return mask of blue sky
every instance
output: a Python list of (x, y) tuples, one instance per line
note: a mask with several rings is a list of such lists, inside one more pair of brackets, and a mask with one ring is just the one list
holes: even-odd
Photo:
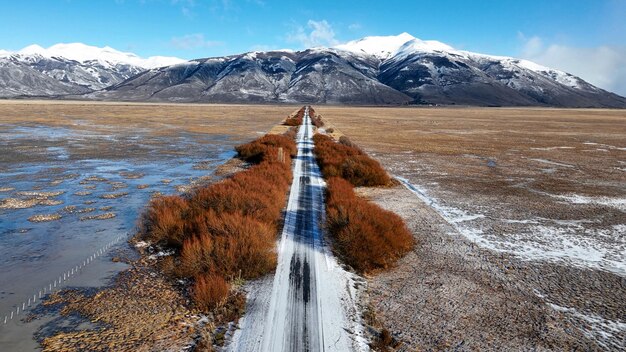
[[(333, 1), (207, 0), (65, 0), (13, 1), (3, 0), (0, 16), (0, 49), (17, 50), (34, 43), (46, 47), (61, 42), (82, 42), (89, 45), (110, 46), (119, 50), (134, 52), (141, 56), (163, 55), (193, 58), (231, 54), (254, 50), (289, 48), (297, 49), (312, 45), (330, 45), (370, 35), (391, 35), (407, 32), (421, 39), (435, 39), (461, 49), (491, 54), (525, 57), (578, 74), (594, 83), (601, 82), (606, 87), (626, 91), (626, 84), (611, 82), (610, 69), (624, 70), (625, 62), (619, 60), (626, 52), (626, 0), (503, 0), (359, 1), (337, 0)], [(589, 59), (609, 67), (602, 72), (584, 72)], [(561, 62), (570, 55), (585, 56), (586, 60), (579, 62)]]

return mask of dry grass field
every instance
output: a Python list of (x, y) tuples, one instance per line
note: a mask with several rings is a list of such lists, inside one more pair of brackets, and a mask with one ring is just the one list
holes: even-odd
[(381, 205), (402, 215), (423, 245), (404, 259), (394, 271), (370, 278), (370, 296), (375, 310), (406, 343), (423, 348), (482, 349), (523, 349), (546, 348), (621, 349), (626, 340), (626, 225), (626, 110), (598, 110), (439, 108), (361, 108), (317, 107), (329, 127), (339, 130), (377, 159), (393, 174), (405, 178), (413, 192), (401, 187), (383, 190), (362, 189), (362, 193)]
[[(626, 111), (614, 110), (505, 109), (493, 108), (392, 108), (314, 106), (337, 136), (344, 134), (383, 165), (392, 175), (401, 177), (407, 187), (355, 188), (357, 193), (402, 216), (419, 244), (390, 271), (369, 276), (368, 302), (379, 321), (410, 349), (499, 350), (601, 350), (626, 349), (626, 133)], [(192, 180), (202, 182), (221, 175), (217, 165), (234, 154), (231, 146), (259, 137), (295, 110), (296, 106), (91, 103), (39, 101), (0, 101), (0, 215), (13, 219), (2, 223), (5, 266), (13, 268), (34, 268), (29, 272), (7, 271), (0, 280), (11, 283), (24, 274), (30, 277), (34, 287), (7, 287), (25, 298), (32, 290), (83, 256), (76, 248), (94, 246), (94, 232), (101, 243), (132, 228), (139, 210), (154, 192), (172, 193)], [(59, 246), (73, 249), (56, 259), (45, 238), (62, 239)], [(10, 336), (21, 342), (29, 338), (15, 325)], [(1, 295), (0, 302), (7, 311), (16, 303)], [(161, 325), (185, 321), (173, 317)], [(55, 219), (39, 216), (61, 216)]]
[[(138, 215), (153, 195), (184, 192), (223, 177), (233, 165), (227, 161), (235, 154), (234, 145), (255, 139), (283, 120), (295, 108), (287, 106), (247, 106), (135, 104), (35, 101), (0, 101), (0, 259), (2, 290), (0, 294), (0, 319), (14, 315), (21, 304), (70, 268), (74, 268), (94, 252), (113, 239), (125, 234), (135, 234)], [(0, 343), (6, 350), (27, 350), (36, 348), (33, 333), (54, 331), (54, 326), (42, 325), (42, 320), (27, 322), (20, 320), (25, 314), (21, 313), (1, 328)], [(72, 278), (72, 286), (99, 286), (107, 283), (111, 275), (124, 268), (123, 264), (113, 262), (106, 254)], [(130, 306), (145, 298), (124, 296), (127, 301), (121, 302), (116, 289), (112, 289), (111, 300), (121, 305), (104, 313), (114, 318), (126, 304)], [(101, 308), (109, 305), (110, 301), (84, 298), (85, 303), (102, 313)], [(147, 277), (150, 271), (140, 270), (138, 275), (129, 275), (133, 283)], [(131, 315), (135, 322), (152, 321), (141, 315)], [(122, 339), (129, 326), (123, 326), (118, 337)], [(60, 344), (58, 350), (67, 350), (68, 345)], [(85, 317), (100, 316), (86, 311)], [(161, 301), (146, 303), (151, 307)]]

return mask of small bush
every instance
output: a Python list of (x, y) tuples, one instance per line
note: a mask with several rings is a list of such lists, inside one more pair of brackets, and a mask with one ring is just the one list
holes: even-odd
[(396, 261), (413, 248), (414, 239), (401, 218), (394, 213), (385, 210), (355, 195), (351, 184), (345, 180), (337, 177), (327, 179), (326, 207), (327, 211), (327, 228), (333, 239), (333, 247), (344, 260), (359, 272), (367, 272), (377, 269), (384, 269), (393, 265)]
[(315, 155), (325, 178), (336, 177), (343, 177), (355, 186), (376, 186), (389, 184), (391, 180), (384, 169), (380, 165), (377, 161), (371, 158), (360, 149), (354, 145), (346, 138), (337, 143), (330, 137), (325, 135), (317, 134), (313, 137), (315, 144)]
[(192, 291), (192, 296), (194, 303), (198, 309), (205, 311), (211, 311), (224, 305), (228, 297), (230, 286), (228, 282), (221, 276), (213, 274), (208, 274), (204, 275), (196, 276)]
[(303, 119), (304, 117), (305, 107), (303, 107), (297, 111), (295, 115), (291, 116), (288, 116), (285, 120), (283, 124), (289, 126), (298, 126), (302, 125)]
[(292, 126), (282, 135), (292, 140), (295, 140), (298, 132), (298, 127), (296, 126)]
[(268, 134), (252, 142), (236, 146), (235, 149), (241, 159), (254, 163), (260, 163), (270, 152), (271, 148), (283, 148), (284, 152), (289, 154), (292, 158), (297, 155), (297, 147), (293, 139), (284, 135), (270, 135)]
[(185, 240), (180, 254), (181, 274), (186, 277), (190, 277), (210, 273), (214, 273), (230, 279), (238, 278), (251, 279), (259, 277), (273, 270), (276, 264), (275, 239), (276, 230), (272, 226), (247, 216), (235, 213), (216, 214), (215, 212), (206, 212), (201, 218), (196, 221), (199, 227), (197, 234)]
[(330, 128), (326, 129), (327, 134), (328, 133), (332, 133), (330, 134), (334, 133), (334, 129), (333, 128)]

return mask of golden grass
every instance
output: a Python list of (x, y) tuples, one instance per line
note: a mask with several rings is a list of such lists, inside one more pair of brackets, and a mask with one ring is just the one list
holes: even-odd
[(167, 135), (182, 132), (226, 134), (251, 138), (259, 131), (267, 131), (298, 107), (291, 105), (233, 105), (211, 104), (164, 104), (64, 101), (0, 100), (0, 122), (7, 124), (19, 124), (24, 122), (89, 131), (96, 130), (100, 131), (132, 129), (150, 129), (150, 133), (157, 135)]
[[(521, 183), (538, 191), (562, 194), (569, 193), (608, 196), (624, 195), (623, 186), (626, 152), (626, 110), (590, 109), (488, 108), (391, 108), (318, 106), (318, 113), (323, 114), (327, 124), (339, 129), (365, 150), (382, 159), (387, 168), (426, 170), (437, 176), (436, 181), (469, 192), (511, 193)], [(559, 166), (545, 161), (563, 164)]]

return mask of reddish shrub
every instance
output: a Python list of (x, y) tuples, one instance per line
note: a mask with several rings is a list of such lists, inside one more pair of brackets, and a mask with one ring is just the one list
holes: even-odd
[(293, 157), (297, 155), (297, 147), (293, 139), (283, 135), (270, 135), (268, 134), (252, 142), (240, 145), (235, 147), (239, 157), (249, 162), (258, 163), (263, 160), (265, 155), (269, 153), (272, 148), (283, 148), (284, 152)]
[(295, 140), (298, 132), (298, 127), (296, 126), (292, 126), (282, 135), (292, 140)]
[(295, 115), (291, 116), (288, 116), (283, 124), (289, 126), (297, 126), (301, 125), (303, 120), (305, 109), (305, 107), (303, 107), (297, 111)]
[(283, 124), (289, 126), (298, 126), (302, 125), (303, 119), (300, 117), (294, 117), (290, 118), (287, 118)]
[(187, 201), (179, 196), (163, 196), (152, 199), (148, 206), (147, 210), (142, 217), (143, 229), (142, 233), (143, 237), (154, 243), (163, 245), (169, 247), (179, 248), (186, 237), (185, 231), (186, 221), (189, 214), (189, 206)]
[(192, 291), (192, 297), (195, 304), (198, 308), (204, 311), (210, 311), (220, 307), (226, 302), (230, 288), (229, 283), (221, 276), (213, 274), (208, 274), (204, 275), (196, 276)]
[(180, 255), (181, 275), (188, 277), (195, 276), (206, 273), (214, 273), (232, 279), (239, 276), (246, 279), (256, 278), (269, 272), (274, 268), (276, 263), (275, 240), (275, 229), (270, 225), (241, 214), (233, 213), (218, 214), (212, 211), (203, 213), (197, 220), (198, 226), (202, 227), (201, 235), (185, 239)]
[[(295, 142), (287, 136), (266, 135), (253, 142), (238, 147), (239, 154), (250, 160), (258, 160), (258, 164), (221, 182), (198, 189), (186, 198), (175, 196), (157, 198), (151, 202), (144, 216), (144, 226), (143, 237), (168, 248), (175, 249), (174, 258), (163, 267), (175, 275), (186, 277), (205, 277), (201, 275), (218, 275), (222, 278), (232, 279), (236, 277), (255, 278), (271, 271), (276, 266), (275, 237), (278, 223), (281, 219), (283, 206), (286, 201), (286, 193), (291, 182), (291, 156), (297, 153)], [(203, 285), (199, 278), (196, 285)], [(283, 153), (279, 154), (279, 148), (283, 148)]]
[(356, 196), (353, 191), (351, 184), (340, 178), (334, 177), (327, 180), (327, 228), (333, 239), (333, 245), (335, 249), (342, 258), (359, 272), (367, 272), (372, 270), (388, 268), (412, 248), (414, 244), (414, 239), (399, 216), (383, 209)]
[(317, 134), (313, 138), (315, 145), (315, 155), (325, 178), (335, 177), (337, 176), (342, 177), (349, 181), (355, 186), (376, 186), (389, 184), (391, 180), (385, 171), (376, 160), (372, 159), (357, 147), (351, 144), (341, 143), (337, 143), (330, 137), (325, 135)]

